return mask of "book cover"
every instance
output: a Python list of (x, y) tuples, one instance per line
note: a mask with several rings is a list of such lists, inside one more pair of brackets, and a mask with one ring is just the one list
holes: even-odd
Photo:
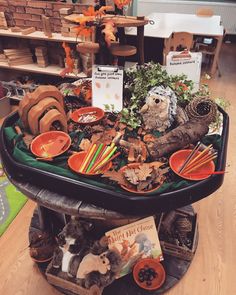
[(108, 243), (109, 249), (117, 251), (120, 253), (122, 260), (122, 268), (120, 273), (117, 277), (121, 277), (131, 272), (133, 267), (139, 259), (145, 258), (149, 257), (159, 259), (159, 261), (163, 260), (162, 252), (159, 240), (156, 226), (154, 216), (148, 217), (118, 228), (116, 228), (105, 233), (108, 238)]

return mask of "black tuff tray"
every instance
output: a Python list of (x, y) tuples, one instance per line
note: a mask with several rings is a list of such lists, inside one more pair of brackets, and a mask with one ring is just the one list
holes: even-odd
[[(207, 179), (195, 182), (190, 186), (173, 191), (152, 195), (138, 195), (126, 192), (118, 192), (92, 185), (76, 180), (32, 167), (20, 163), (15, 160), (12, 155), (12, 147), (8, 144), (4, 134), (4, 128), (13, 125), (19, 118), (17, 113), (14, 113), (6, 118), (3, 124), (0, 134), (0, 150), (2, 161), (9, 175), (16, 180), (23, 180), (40, 187), (59, 193), (105, 208), (128, 214), (148, 214), (167, 211), (193, 203), (211, 194), (219, 188), (222, 184), (224, 179), (224, 175), (213, 175)], [(222, 148), (218, 154), (216, 170), (224, 170), (226, 163), (227, 148), (229, 128), (229, 118), (226, 112), (219, 108), (220, 111), (223, 115)]]

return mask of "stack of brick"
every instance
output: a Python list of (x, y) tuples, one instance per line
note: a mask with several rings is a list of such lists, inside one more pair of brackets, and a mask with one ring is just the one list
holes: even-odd
[(8, 29), (7, 23), (4, 12), (0, 12), (0, 29)]
[(49, 64), (48, 58), (47, 47), (45, 47), (39, 46), (41, 47), (36, 47), (35, 50), (35, 54), (37, 61), (38, 66), (42, 68), (47, 67)]
[(7, 21), (8, 26), (18, 26), (23, 28), (28, 27), (34, 27), (38, 30), (42, 30), (43, 28), (41, 16), (44, 15), (50, 17), (52, 32), (61, 32), (61, 17), (59, 12), (61, 8), (69, 8), (73, 10), (73, 13), (80, 13), (84, 10), (86, 10), (89, 5), (87, 4), (79, 4), (61, 3), (50, 1), (21, 0), (0, 0), (0, 11), (5, 13)]

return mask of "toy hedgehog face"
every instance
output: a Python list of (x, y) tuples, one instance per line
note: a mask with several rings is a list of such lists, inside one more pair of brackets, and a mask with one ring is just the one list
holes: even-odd
[(150, 107), (156, 108), (155, 109), (155, 110), (166, 111), (168, 114), (169, 105), (169, 101), (170, 103), (169, 97), (162, 95), (159, 94), (152, 91), (150, 91), (146, 99), (146, 104)]
[(110, 264), (110, 262), (106, 255), (106, 253), (102, 253), (99, 257), (101, 261), (102, 264), (106, 266), (109, 266)]

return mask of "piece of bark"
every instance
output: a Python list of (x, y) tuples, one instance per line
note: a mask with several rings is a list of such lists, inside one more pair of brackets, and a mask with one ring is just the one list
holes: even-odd
[(193, 119), (172, 130), (163, 136), (158, 138), (153, 142), (147, 143), (147, 147), (149, 152), (152, 159), (157, 159), (163, 156), (175, 151), (183, 148), (189, 144), (199, 141), (202, 137), (208, 133), (208, 125), (206, 122), (199, 120), (195, 120)]

